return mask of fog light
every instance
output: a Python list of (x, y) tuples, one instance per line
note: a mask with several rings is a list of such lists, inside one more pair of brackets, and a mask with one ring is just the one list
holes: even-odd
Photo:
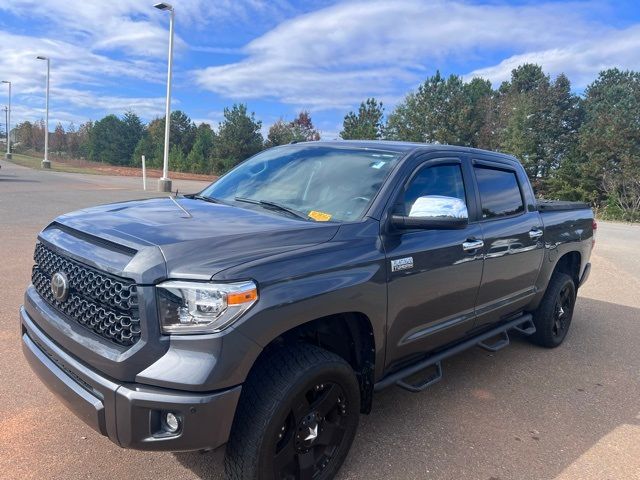
[(179, 430), (180, 426), (180, 421), (177, 415), (171, 412), (165, 414), (164, 422), (167, 431), (171, 433), (175, 433)]

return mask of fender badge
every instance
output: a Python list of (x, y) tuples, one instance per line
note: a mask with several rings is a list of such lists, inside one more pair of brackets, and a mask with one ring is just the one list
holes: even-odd
[(391, 268), (392, 272), (400, 271), (405, 270), (412, 269), (414, 266), (413, 261), (413, 257), (407, 257), (398, 259), (394, 260), (391, 260)]

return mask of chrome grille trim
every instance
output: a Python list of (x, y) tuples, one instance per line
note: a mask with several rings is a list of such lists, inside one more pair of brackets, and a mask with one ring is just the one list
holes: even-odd
[[(141, 333), (136, 285), (131, 281), (104, 273), (58, 254), (41, 243), (37, 243), (34, 255), (35, 264), (32, 274), (32, 283), (40, 295), (57, 310), (103, 337), (123, 346), (132, 346), (140, 339)], [(69, 278), (70, 293), (63, 303), (55, 299), (51, 290), (51, 276), (57, 272), (64, 272)]]

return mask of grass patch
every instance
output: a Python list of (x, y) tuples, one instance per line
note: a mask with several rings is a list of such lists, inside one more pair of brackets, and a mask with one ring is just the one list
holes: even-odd
[[(122, 165), (115, 165), (89, 161), (82, 159), (67, 159), (61, 160), (57, 158), (51, 158), (51, 170), (60, 172), (118, 176), (141, 177), (142, 173), (141, 169), (137, 167)], [(18, 154), (14, 153), (11, 162), (18, 165), (40, 170), (43, 156), (30, 154)], [(210, 182), (218, 178), (214, 175), (199, 174), (184, 172), (169, 171), (170, 178), (174, 179), (202, 181)], [(147, 179), (156, 179), (160, 178), (162, 174), (162, 170), (155, 168), (147, 168)]]
[[(102, 172), (89, 168), (70, 165), (57, 161), (51, 161), (51, 170), (54, 171), (72, 173), (97, 174), (102, 174)], [(18, 165), (35, 169), (41, 169), (42, 159), (41, 157), (36, 157), (20, 154), (12, 153), (12, 159), (8, 161)]]

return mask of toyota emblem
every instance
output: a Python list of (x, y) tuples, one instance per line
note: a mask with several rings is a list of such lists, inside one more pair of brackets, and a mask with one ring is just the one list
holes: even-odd
[(67, 299), (69, 292), (69, 282), (68, 278), (65, 273), (61, 272), (56, 272), (51, 279), (51, 291), (55, 299), (59, 302), (63, 302)]

